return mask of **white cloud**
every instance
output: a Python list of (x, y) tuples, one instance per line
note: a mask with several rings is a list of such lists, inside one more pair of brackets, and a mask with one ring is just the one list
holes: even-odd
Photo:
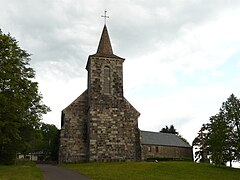
[[(163, 126), (173, 124), (182, 135), (191, 141), (196, 134), (202, 123), (206, 122), (211, 115), (215, 114), (223, 101), (233, 92), (239, 97), (239, 76), (231, 77), (232, 70), (237, 73), (237, 69), (231, 69), (227, 66), (232, 62), (232, 57), (239, 53), (240, 39), (239, 35), (240, 29), (239, 21), (240, 13), (240, 1), (234, 0), (214, 0), (207, 2), (203, 0), (188, 1), (190, 0), (169, 1), (161, 0), (138, 1), (134, 0), (112, 1), (102, 0), (98, 1), (92, 0), (31, 1), (1, 0), (0, 13), (1, 11), (0, 22), (3, 32), (10, 32), (20, 42), (20, 46), (32, 54), (31, 64), (37, 72), (40, 90), (43, 94), (45, 103), (51, 107), (53, 111), (44, 117), (44, 121), (53, 123), (60, 127), (60, 118), (61, 110), (82, 93), (86, 89), (87, 80), (85, 67), (88, 55), (95, 53), (100, 36), (103, 20), (101, 16), (105, 8), (109, 11), (108, 29), (111, 37), (114, 52), (118, 55), (126, 58), (124, 65), (124, 83), (125, 95), (129, 100), (141, 113), (139, 124), (141, 129), (159, 131)], [(238, 66), (230, 68), (239, 68), (239, 61)]]
[(44, 98), (43, 99), (44, 103), (50, 107), (52, 111), (53, 112), (46, 114), (48, 115), (44, 115), (44, 122), (51, 124), (55, 124), (58, 128), (60, 128), (61, 118), (61, 111), (65, 108), (79, 96), (86, 88), (85, 83), (86, 85), (86, 79), (84, 78), (74, 78), (69, 81), (64, 80), (55, 78), (54, 79), (48, 78), (50, 79), (38, 79), (39, 85), (39, 89), (42, 93)]
[(153, 97), (150, 99), (146, 99), (143, 97), (136, 97), (132, 100), (135, 104), (136, 108), (141, 112), (140, 122), (139, 123), (140, 129), (158, 131), (166, 125), (174, 125), (180, 133), (190, 141), (192, 141), (197, 132), (203, 123), (207, 123), (210, 116), (215, 115), (218, 111), (220, 107), (222, 102), (232, 93), (231, 89), (226, 88), (223, 84), (215, 84), (197, 88), (191, 87), (187, 87), (178, 92), (173, 93), (165, 96), (161, 96)]

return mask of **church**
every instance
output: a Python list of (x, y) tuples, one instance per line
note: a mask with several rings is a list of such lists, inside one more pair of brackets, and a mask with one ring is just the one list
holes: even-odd
[(123, 87), (123, 64), (125, 59), (114, 54), (112, 48), (111, 43), (106, 24), (103, 28), (97, 51), (95, 54), (89, 56), (87, 62), (86, 69), (88, 73), (87, 85), (87, 89), (68, 106), (62, 111), (60, 139), (59, 156), (59, 163), (86, 162), (109, 162), (138, 161), (145, 160), (149, 158), (159, 157), (182, 158), (192, 158), (192, 150), (191, 146), (181, 140), (178, 136), (171, 134), (142, 131), (138, 129), (138, 119), (140, 114), (130, 103), (124, 96)]

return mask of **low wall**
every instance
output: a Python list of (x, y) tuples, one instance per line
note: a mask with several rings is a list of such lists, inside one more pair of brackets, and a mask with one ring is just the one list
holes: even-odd
[(163, 146), (155, 145), (142, 145), (142, 153), (143, 160), (147, 160), (149, 158), (155, 158), (153, 157), (163, 158), (184, 159), (191, 159), (192, 161), (193, 157), (192, 148), (182, 147)]

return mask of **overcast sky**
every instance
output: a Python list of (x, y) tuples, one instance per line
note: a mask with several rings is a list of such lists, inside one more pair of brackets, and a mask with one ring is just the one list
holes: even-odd
[(67, 106), (87, 88), (87, 72), (85, 68), (88, 56), (96, 52), (104, 22), (102, 16), (106, 8), (110, 17), (106, 22), (115, 54), (126, 59), (124, 63), (124, 95), (141, 114), (139, 121), (140, 130), (159, 131), (163, 126), (173, 124), (180, 134), (191, 143), (203, 123), (207, 123), (210, 116), (217, 114), (222, 103), (233, 93), (240, 99), (240, 0), (146, 0), (123, 0), (119, 1), (105, 0), (0, 0), (0, 27), (4, 33), (10, 32), (19, 42), (21, 48), (32, 54), (31, 66), (36, 70), (36, 79), (39, 83), (39, 88), (44, 98), (44, 103), (51, 107), (52, 111), (43, 117), (44, 122), (54, 124), (60, 129), (61, 110)]

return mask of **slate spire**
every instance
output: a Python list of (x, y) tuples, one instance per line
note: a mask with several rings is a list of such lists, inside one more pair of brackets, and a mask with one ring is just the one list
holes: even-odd
[(100, 40), (98, 46), (97, 52), (94, 54), (90, 56), (94, 56), (97, 57), (114, 58), (119, 58), (123, 60), (125, 59), (123, 58), (122, 58), (113, 54), (113, 52), (110, 39), (107, 28), (106, 23), (103, 28)]
[(104, 56), (112, 56), (113, 54), (113, 52), (110, 39), (108, 33), (108, 31), (106, 25), (104, 25), (104, 26), (100, 40), (97, 51), (97, 54)]

